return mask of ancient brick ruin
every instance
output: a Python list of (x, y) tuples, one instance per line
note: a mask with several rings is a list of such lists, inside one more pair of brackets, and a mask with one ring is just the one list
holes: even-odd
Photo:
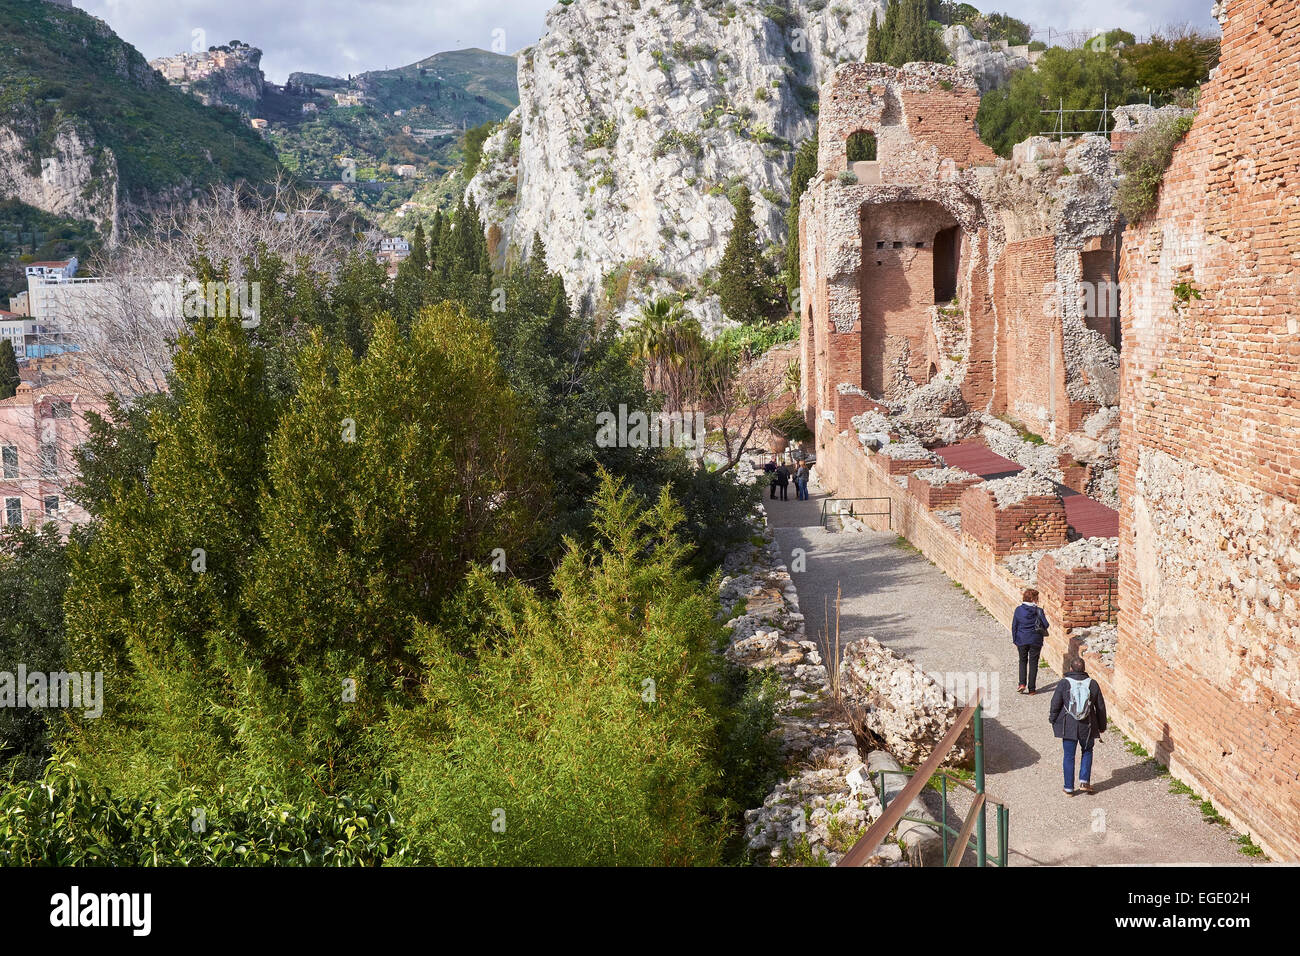
[[(1115, 209), (1116, 154), (1152, 115), (1125, 108), (1115, 137), (1023, 142), (1007, 162), (980, 144), (974, 121), (980, 95), (970, 75), (932, 64), (842, 66), (822, 89), (818, 172), (801, 205), (803, 406), (816, 437), (820, 483), (840, 498), (871, 498), (858, 509), (871, 526), (900, 532), (1007, 625), (1026, 585), (1035, 585), (1053, 626), (1044, 657), (1057, 668), (1068, 649), (1079, 649), (1110, 700), (1118, 723), (1278, 858), (1300, 857), (1300, 453), (1294, 452), (1300, 358), (1300, 194), (1296, 191), (1300, 10), (1265, 0), (1231, 0), (1223, 5), (1224, 61), (1203, 94), (1193, 132), (1177, 150), (1155, 218), (1127, 228)], [(874, 138), (875, 161), (849, 163), (850, 137)]]
[(1138, 736), (1181, 776), (1195, 782), (1229, 818), (1249, 829), (1272, 856), (1300, 858), (1300, 447), (1300, 42), (1300, 6), (1265, 0), (1230, 0), (1218, 8), (1223, 30), (1223, 61), (1203, 92), (1194, 128), (1174, 154), (1155, 217), (1127, 229), (1122, 265), (1123, 281), (1134, 290), (1123, 317), (1121, 607), (1115, 663), (1115, 688)]

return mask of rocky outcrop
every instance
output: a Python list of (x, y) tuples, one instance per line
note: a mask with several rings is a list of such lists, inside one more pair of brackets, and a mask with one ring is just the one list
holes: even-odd
[(955, 25), (947, 28), (943, 34), (943, 42), (950, 52), (956, 65), (972, 73), (982, 93), (1006, 85), (1015, 71), (1028, 68), (1030, 64), (1027, 58), (1016, 53), (985, 41), (975, 39), (965, 25)]
[(58, 129), (48, 149), (33, 157), (32, 149), (18, 133), (9, 127), (0, 126), (0, 195), (13, 198), (53, 215), (92, 222), (111, 243), (116, 241), (119, 224), (117, 163), (112, 151), (95, 145), (88, 134), (69, 124)]
[(265, 91), (265, 78), (260, 66), (262, 51), (254, 47), (234, 44), (205, 52), (180, 54), (148, 61), (150, 65), (172, 84), (192, 93), (208, 106), (223, 106), (240, 110), (249, 115), (256, 115)]
[(846, 4), (793, 0), (788, 5), (735, 3), (651, 4), (646, 0), (610, 0), (555, 7), (548, 16), (546, 36), (519, 56), (520, 107), (486, 143), (483, 159), (469, 189), (485, 220), (491, 244), (499, 257), (526, 255), (534, 234), (544, 239), (552, 267), (561, 273), (574, 300), (622, 317), (635, 316), (641, 303), (628, 301), (629, 286), (650, 295), (679, 291), (709, 332), (725, 324), (709, 285), (729, 234), (732, 212), (727, 190), (742, 181), (751, 188), (760, 237), (774, 247), (784, 240), (789, 176), (795, 146), (815, 132), (815, 106), (820, 85), (836, 65), (863, 59), (872, 13), (883, 16), (886, 0)]

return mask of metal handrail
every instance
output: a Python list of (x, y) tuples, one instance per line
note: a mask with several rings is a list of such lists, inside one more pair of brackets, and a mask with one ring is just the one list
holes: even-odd
[[(820, 525), (824, 527), (828, 516), (832, 514), (844, 514), (844, 512), (827, 512), (828, 505), (834, 502), (883, 501), (887, 502), (887, 510), (883, 512), (864, 512), (861, 517), (880, 516), (888, 516), (888, 525), (892, 530), (892, 499), (884, 496), (871, 497), (843, 498), (827, 497), (822, 500), (820, 519)], [(857, 517), (850, 504), (849, 517)]]
[[(1009, 831), (1009, 807), (985, 792), (982, 721), (982, 690), (977, 690), (975, 696), (922, 765), (911, 773), (911, 779), (901, 792), (883, 808), (882, 814), (836, 866), (863, 866), (899, 823), (905, 820), (934, 827), (943, 837), (943, 858), (945, 866), (958, 866), (975, 830), (977, 866), (986, 866), (990, 859), (986, 851), (986, 810), (989, 803), (995, 804), (998, 850), (994, 863), (999, 866), (1007, 866)], [(948, 772), (939, 770), (967, 725), (973, 723), (975, 739), (975, 783), (973, 787), (957, 778), (953, 778), (960, 785), (974, 790), (976, 797), (959, 831), (955, 833), (947, 821), (947, 790)], [(907, 809), (937, 772), (940, 776), (943, 798), (943, 819), (939, 821), (907, 816)], [(956, 836), (950, 850), (948, 840), (949, 836)], [(881, 794), (885, 790), (881, 771)]]

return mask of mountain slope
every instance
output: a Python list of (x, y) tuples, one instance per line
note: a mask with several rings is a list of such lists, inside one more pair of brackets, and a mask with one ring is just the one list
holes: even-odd
[(888, 0), (843, 4), (804, 0), (756, 3), (703, 0), (694, 4), (652, 4), (645, 0), (578, 1), (548, 13), (546, 36), (519, 56), (520, 107), (488, 142), (470, 191), (485, 219), (491, 246), (502, 257), (524, 254), (537, 233), (575, 300), (616, 315), (634, 315), (637, 305), (626, 301), (630, 274), (647, 281), (655, 295), (675, 290), (710, 329), (719, 326), (722, 314), (709, 290), (727, 238), (733, 211), (726, 195), (735, 184), (747, 183), (754, 198), (754, 215), (762, 240), (774, 246), (783, 241), (794, 147), (815, 131), (818, 89), (835, 65), (864, 58), (872, 14), (882, 18)]
[(105, 23), (77, 9), (20, 0), (0, 0), (0, 127), (0, 197), (13, 198), (55, 215), (92, 222), (105, 238), (114, 238), (124, 213), (189, 198), (211, 184), (242, 179), (261, 181), (275, 176), (279, 167), (271, 149), (234, 112), (211, 109), (168, 86), (134, 48), (118, 37)]

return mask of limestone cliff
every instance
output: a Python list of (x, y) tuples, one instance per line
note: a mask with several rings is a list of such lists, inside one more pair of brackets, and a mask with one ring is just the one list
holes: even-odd
[(29, 205), (57, 216), (91, 222), (110, 243), (116, 241), (119, 222), (118, 197), (118, 173), (116, 159), (111, 149), (98, 149), (88, 135), (69, 123), (58, 129), (48, 150), (37, 157), (39, 165), (33, 164), (31, 153), (15, 129), (0, 125), (0, 196), (17, 199)]
[(841, 5), (815, 0), (792, 0), (786, 5), (745, 2), (653, 3), (648, 0), (609, 0), (557, 6), (548, 15), (546, 36), (519, 56), (520, 106), (486, 144), (483, 160), (470, 186), (498, 257), (519, 256), (539, 234), (575, 300), (620, 316), (635, 315), (640, 303), (625, 300), (632, 275), (657, 294), (673, 289), (688, 297), (688, 306), (713, 330), (724, 320), (707, 287), (722, 254), (733, 214), (726, 189), (742, 181), (751, 188), (760, 235), (773, 246), (784, 240), (789, 174), (795, 146), (815, 131), (815, 106), (821, 82), (838, 63), (863, 59), (872, 13), (882, 16), (888, 0)]

